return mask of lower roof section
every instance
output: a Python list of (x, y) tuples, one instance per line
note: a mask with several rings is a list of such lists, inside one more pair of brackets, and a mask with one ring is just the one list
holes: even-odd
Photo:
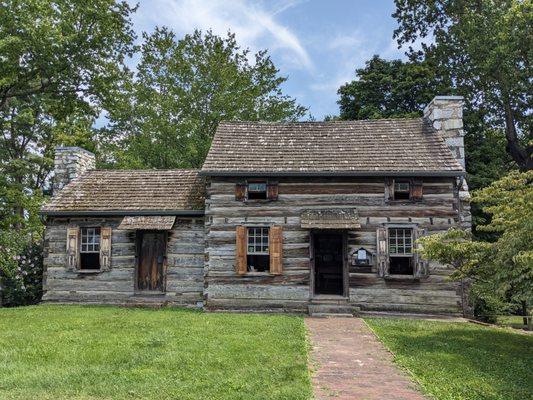
[(72, 217), (81, 216), (79, 217), (88, 216), (192, 216), (204, 216), (204, 210), (108, 210), (98, 211), (94, 210), (84, 211), (63, 211), (61, 210), (57, 211), (41, 210), (39, 214), (54, 217)]
[(161, 211), (169, 212), (171, 216), (189, 212), (203, 214), (206, 185), (205, 178), (200, 177), (197, 170), (89, 170), (79, 178), (75, 179), (54, 195), (52, 199), (42, 208), (41, 213), (48, 215), (115, 215), (163, 215)]

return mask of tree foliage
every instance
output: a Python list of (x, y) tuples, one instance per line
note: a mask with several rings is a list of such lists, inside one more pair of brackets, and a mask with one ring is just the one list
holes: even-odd
[(423, 256), (453, 266), (456, 272), (451, 276), (455, 279), (471, 278), (474, 282), (473, 291), (480, 298), (494, 303), (497, 298), (500, 302), (521, 303), (527, 307), (533, 300), (533, 171), (521, 172), (515, 171), (485, 188), (473, 193), (472, 201), (480, 205), (483, 211), (491, 217), (485, 224), (478, 226), (478, 229), (495, 234), (495, 241), (473, 241), (469, 232), (453, 229), (445, 233), (420, 238)]
[(410, 44), (418, 40), (430, 37), (434, 40), (423, 46), (421, 52), (411, 51), (411, 59), (423, 58), (435, 62), (439, 69), (448, 71), (455, 85), (465, 97), (472, 108), (483, 112), (485, 121), (491, 128), (504, 128), (507, 151), (522, 170), (533, 169), (533, 126), (531, 116), (533, 105), (533, 94), (531, 60), (533, 52), (533, 22), (532, 16), (533, 6), (532, 1), (510, 0), (473, 0), (451, 1), (416, 0), (395, 0), (397, 10), (393, 15), (400, 24), (394, 33), (400, 45)]
[[(134, 37), (130, 17), (133, 10), (125, 1), (99, 0), (88, 2), (77, 0), (6, 0), (0, 7), (0, 242), (1, 249), (0, 270), (6, 288), (3, 293), (11, 293), (10, 302), (26, 302), (24, 292), (32, 299), (37, 295), (28, 284), (28, 275), (19, 275), (25, 270), (28, 259), (33, 259), (40, 244), (43, 226), (37, 214), (43, 199), (42, 189), (47, 187), (49, 174), (53, 166), (54, 147), (59, 144), (80, 144), (90, 149), (96, 147), (91, 128), (95, 118), (103, 107), (109, 107), (129, 73), (124, 62), (134, 49), (133, 43)], [(30, 265), (40, 265), (34, 260)]]
[(437, 77), (434, 66), (427, 62), (394, 60), (390, 61), (381, 58), (376, 55), (365, 63), (365, 67), (356, 70), (356, 79), (340, 87), (338, 91), (340, 98), (338, 102), (340, 109), (340, 119), (347, 120), (375, 119), (397, 117), (401, 118), (421, 116), (424, 106), (429, 103), (436, 93), (449, 92), (450, 84), (446, 82), (446, 79)]
[(111, 128), (106, 131), (113, 138), (122, 138), (112, 144), (113, 159), (120, 167), (153, 168), (200, 167), (204, 161), (217, 125), (221, 120), (278, 121), (296, 120), (305, 114), (306, 109), (282, 93), (281, 86), (287, 78), (281, 77), (265, 50), (252, 55), (248, 50), (241, 50), (231, 32), (225, 37), (218, 37), (209, 31), (204, 34), (198, 30), (177, 41), (173, 32), (166, 28), (157, 28), (152, 35), (145, 34), (138, 71), (133, 81), (125, 92), (124, 102), (110, 111)]

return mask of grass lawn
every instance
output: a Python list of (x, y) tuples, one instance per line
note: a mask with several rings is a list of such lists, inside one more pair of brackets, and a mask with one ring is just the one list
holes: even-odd
[(519, 329), (528, 330), (525, 328), (529, 328), (523, 323), (523, 316), (517, 316), (514, 315), (510, 316), (501, 316), (497, 318), (497, 324), (503, 326), (510, 327), (515, 329)]
[(385, 344), (395, 355), (395, 362), (410, 371), (426, 392), (438, 400), (479, 399), (498, 399), (505, 400), (533, 398), (533, 335), (512, 332), (510, 329), (499, 329), (466, 323), (454, 323), (435, 321), (392, 319), (376, 319), (365, 320)]
[(302, 317), (265, 315), (213, 314), (174, 309), (153, 310), (109, 307), (42, 305), (22, 308), (0, 309), (0, 399), (248, 399), (309, 399), (311, 390), (307, 366), (307, 347), (305, 329)]

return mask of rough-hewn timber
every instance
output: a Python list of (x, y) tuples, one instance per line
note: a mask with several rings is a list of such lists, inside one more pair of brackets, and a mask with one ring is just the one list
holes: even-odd
[[(164, 274), (165, 290), (159, 295), (148, 297), (135, 290), (136, 260), (136, 231), (117, 229), (123, 218), (50, 218), (46, 223), (44, 263), (45, 267), (44, 282), (44, 301), (55, 302), (110, 303), (118, 304), (131, 303), (135, 304), (150, 301), (188, 306), (201, 306), (203, 290), (204, 248), (204, 222), (202, 218), (182, 218), (178, 217), (168, 235), (166, 266)], [(112, 228), (111, 254), (111, 265), (110, 270), (89, 274), (67, 269), (66, 239), (68, 226), (108, 226)]]
[[(454, 178), (423, 178), (423, 200), (416, 202), (387, 201), (385, 197), (386, 178), (279, 178), (278, 201), (235, 201), (235, 186), (239, 181), (235, 178), (212, 177), (208, 185), (206, 201), (206, 269), (204, 295), (205, 304), (208, 309), (222, 309), (268, 311), (307, 311), (307, 306), (313, 295), (310, 285), (311, 270), (310, 239), (310, 229), (302, 229), (300, 218), (302, 211), (317, 208), (356, 208), (361, 227), (348, 231), (348, 265), (353, 253), (362, 246), (374, 254), (376, 250), (376, 229), (386, 223), (414, 224), (430, 233), (441, 232), (459, 224), (460, 214), (458, 183)], [(456, 314), (461, 312), (461, 294), (459, 284), (448, 281), (449, 270), (443, 266), (431, 264), (429, 276), (416, 279), (411, 277), (389, 278), (379, 278), (375, 264), (365, 269), (349, 265), (349, 302), (366, 310)], [(258, 226), (280, 225), (283, 230), (283, 275), (275, 276), (266, 273), (249, 273), (239, 276), (235, 270), (235, 231), (237, 225)]]

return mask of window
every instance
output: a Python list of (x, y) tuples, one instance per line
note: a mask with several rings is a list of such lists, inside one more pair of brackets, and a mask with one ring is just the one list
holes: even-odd
[(269, 243), (269, 227), (249, 227), (247, 234), (247, 259), (248, 271), (256, 272), (268, 272), (270, 268)]
[(248, 183), (248, 199), (254, 200), (259, 199), (267, 199), (267, 183), (265, 182), (255, 182), (251, 183)]
[(395, 180), (394, 185), (394, 200), (409, 200), (410, 198), (410, 183), (408, 182), (396, 182)]
[(235, 200), (245, 202), (249, 200), (278, 200), (278, 183), (274, 181), (267, 180), (254, 180), (250, 181), (246, 181), (235, 184)]
[(410, 228), (389, 228), (389, 247), (390, 265), (389, 270), (390, 274), (407, 275), (413, 275), (413, 230)]
[(100, 270), (100, 239), (101, 235), (100, 228), (96, 227), (91, 228), (81, 228), (80, 239), (80, 270)]

